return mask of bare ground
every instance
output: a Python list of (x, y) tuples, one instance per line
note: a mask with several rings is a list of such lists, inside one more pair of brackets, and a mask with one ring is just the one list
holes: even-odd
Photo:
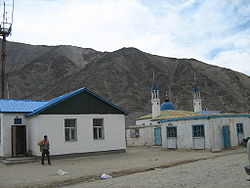
[[(244, 179), (244, 184), (247, 177), (242, 166), (247, 165), (246, 148), (239, 147), (231, 150), (225, 150), (219, 153), (212, 153), (209, 151), (166, 150), (159, 147), (136, 147), (132, 148), (128, 148), (126, 153), (102, 155), (84, 156), (72, 158), (58, 159), (52, 160), (52, 166), (41, 166), (39, 161), (27, 164), (9, 165), (0, 164), (0, 188), (23, 187), (61, 187), (65, 186), (74, 187), (144, 187), (164, 187), (168, 181), (162, 181), (169, 177), (172, 183), (172, 179), (181, 183), (183, 175), (188, 177), (185, 181), (192, 182), (191, 177), (196, 175), (193, 172), (201, 167), (201, 164), (208, 164), (203, 168), (209, 167), (210, 171), (206, 174), (213, 173), (215, 178), (219, 172), (220, 174), (220, 163), (225, 170), (223, 178), (231, 174), (231, 169), (224, 168), (223, 165), (229, 165), (235, 161), (240, 161), (240, 163), (235, 164), (237, 168), (235, 177), (240, 176), (240, 179)], [(99, 181), (101, 173), (105, 173), (115, 177), (110, 180), (105, 180)], [(59, 169), (69, 172), (66, 174), (61, 176), (56, 174)], [(156, 184), (150, 184), (145, 180), (150, 180), (150, 182), (154, 182), (153, 180), (158, 178), (159, 181), (156, 181)], [(199, 185), (208, 186), (202, 180)], [(161, 177), (160, 174), (168, 174), (168, 177)], [(184, 171), (178, 169), (186, 167)], [(169, 184), (169, 186), (176, 187), (175, 185)], [(155, 176), (157, 176), (151, 180), (149, 178)], [(197, 176), (203, 173), (196, 173)], [(140, 180), (140, 177), (144, 177), (145, 178)], [(216, 185), (219, 184), (215, 180)], [(190, 184), (191, 188), (194, 184)], [(214, 169), (212, 167), (214, 162)], [(191, 165), (191, 167), (187, 166), (185, 165)]]

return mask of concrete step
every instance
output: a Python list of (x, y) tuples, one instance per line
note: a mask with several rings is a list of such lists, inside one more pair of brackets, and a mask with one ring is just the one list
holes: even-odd
[(14, 157), (10, 158), (6, 158), (0, 161), (3, 163), (8, 165), (9, 164), (13, 164), (26, 163), (33, 162), (37, 160), (37, 157)]

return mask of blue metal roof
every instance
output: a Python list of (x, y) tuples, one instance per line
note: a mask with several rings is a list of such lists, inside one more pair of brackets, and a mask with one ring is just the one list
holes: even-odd
[(93, 92), (89, 90), (86, 88), (81, 88), (74, 91), (58, 97), (50, 100), (48, 101), (37, 101), (33, 100), (15, 99), (0, 99), (0, 112), (11, 113), (29, 113), (25, 115), (28, 116), (36, 115), (45, 110), (71, 97), (72, 97), (81, 92), (86, 92), (96, 97), (115, 108), (121, 112), (125, 114), (128, 114), (128, 112), (119, 107), (115, 105), (103, 98), (97, 95)]
[(161, 105), (160, 110), (176, 110), (176, 108), (173, 103), (169, 102), (165, 102)]
[(150, 91), (159, 90), (157, 84), (155, 83), (154, 82), (150, 90)]
[(26, 113), (31, 112), (38, 108), (39, 108), (47, 103), (47, 101), (36, 101), (32, 100), (14, 99), (0, 99), (0, 112), (14, 113)]
[(93, 95), (101, 100), (106, 103), (112, 106), (118, 110), (125, 114), (128, 114), (128, 112), (119, 107), (115, 105), (103, 98), (99, 96), (93, 92), (84, 87), (85, 88), (81, 88), (74, 91), (58, 97), (53, 99), (49, 101), (44, 105), (39, 108), (36, 109), (30, 113), (25, 116), (32, 116), (38, 114), (47, 109), (51, 107), (56, 105), (57, 104), (82, 92), (86, 92), (92, 95)]

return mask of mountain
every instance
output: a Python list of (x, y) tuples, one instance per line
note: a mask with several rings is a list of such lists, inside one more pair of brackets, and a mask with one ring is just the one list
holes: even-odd
[(84, 86), (107, 99), (126, 110), (130, 113), (127, 119), (127, 125), (132, 124), (134, 117), (151, 112), (150, 100), (150, 88), (153, 82), (152, 77), (154, 71), (156, 81), (160, 90), (161, 102), (164, 101), (166, 90), (171, 101), (181, 110), (193, 110), (191, 89), (193, 82), (193, 77), (195, 74), (197, 84), (201, 87), (202, 107), (211, 110), (217, 110), (225, 112), (250, 112), (250, 77), (244, 74), (228, 69), (210, 65), (193, 59), (182, 59), (163, 57), (149, 54), (134, 48), (125, 48), (112, 52), (100, 52), (87, 48), (82, 48), (71, 46), (37, 46), (12, 42), (7, 42), (7, 62), (6, 62), (8, 77), (10, 98), (49, 99), (63, 94)]

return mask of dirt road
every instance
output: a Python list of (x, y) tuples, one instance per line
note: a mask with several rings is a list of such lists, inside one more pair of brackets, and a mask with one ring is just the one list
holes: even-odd
[[(219, 153), (212, 153), (209, 151), (202, 150), (198, 151), (190, 150), (191, 151), (183, 150), (166, 150), (159, 147), (136, 147), (132, 148), (127, 148), (127, 153), (113, 154), (102, 154), (87, 156), (81, 156), (72, 158), (58, 159), (52, 159), (52, 166), (42, 166), (39, 161), (25, 164), (5, 165), (0, 163), (0, 188), (23, 187), (62, 187), (67, 185), (71, 185), (69, 187), (77, 186), (84, 187), (115, 187), (125, 185), (138, 187), (147, 185), (159, 187), (164, 186), (168, 183), (177, 182), (183, 182), (189, 181), (202, 173), (195, 174), (192, 172), (202, 167), (202, 164), (208, 164), (210, 171), (204, 174), (210, 174), (216, 178), (221, 168), (224, 169), (223, 165), (220, 168), (216, 163), (214, 172), (212, 167), (214, 162), (218, 160), (223, 164), (230, 165), (233, 164), (238, 165), (234, 175), (233, 176), (238, 177), (238, 181), (245, 183), (246, 176), (243, 171), (243, 165), (247, 165), (246, 148), (242, 147), (239, 147), (232, 150), (224, 150)], [(173, 167), (177, 169), (172, 172), (171, 168), (151, 171), (155, 168), (166, 167), (170, 167), (182, 164), (193, 165), (195, 161), (199, 161), (197, 165), (190, 169), (180, 170), (180, 168), (184, 166)], [(98, 181), (102, 172), (117, 177), (110, 180)], [(226, 171), (221, 173), (226, 175), (221, 177), (223, 181), (228, 176), (234, 168), (224, 170)], [(69, 172), (64, 175), (58, 175), (57, 173), (59, 169)], [(81, 185), (82, 182), (91, 181), (95, 181)], [(143, 182), (147, 182), (147, 180), (151, 180), (147, 183), (143, 184)], [(223, 156), (228, 156), (229, 158), (223, 158)], [(234, 162), (236, 161), (240, 161), (239, 164)], [(126, 178), (132, 178), (127, 180)], [(205, 182), (199, 182), (203, 184)]]
[(185, 188), (241, 188), (246, 188), (250, 187), (250, 181), (245, 181), (248, 177), (244, 171), (243, 167), (247, 162), (247, 158), (245, 154), (236, 154), (213, 159), (203, 160), (196, 162), (181, 165), (162, 169), (158, 168), (153, 171), (138, 173), (111, 179), (97, 181), (70, 186), (70, 188), (96, 188), (100, 187), (105, 188), (131, 188), (146, 187), (150, 187)]

